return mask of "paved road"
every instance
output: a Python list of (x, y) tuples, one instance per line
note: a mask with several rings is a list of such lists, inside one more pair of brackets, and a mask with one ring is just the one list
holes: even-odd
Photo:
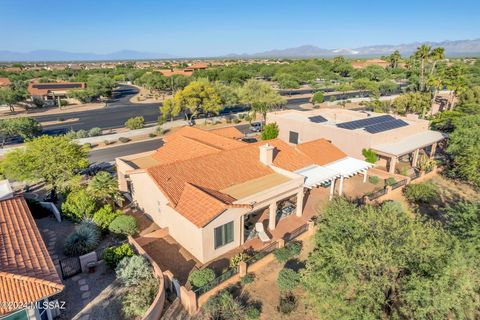
[(149, 140), (112, 147), (96, 150), (91, 150), (89, 157), (90, 162), (98, 164), (104, 162), (109, 162), (113, 161), (117, 157), (149, 151), (159, 148), (163, 143), (162, 139), (152, 139), (154, 140)]
[[(142, 104), (136, 104), (129, 101), (139, 90), (132, 86), (120, 85), (109, 102), (107, 107), (100, 109), (75, 112), (59, 115), (32, 116), (39, 122), (56, 121), (60, 118), (64, 118), (66, 120), (70, 118), (78, 118), (78, 121), (44, 126), (44, 132), (48, 134), (54, 134), (63, 133), (70, 130), (78, 130), (82, 129), (87, 130), (94, 127), (99, 127), (103, 129), (113, 129), (123, 127), (125, 122), (132, 117), (139, 116), (143, 116), (146, 124), (156, 123), (159, 116), (160, 103)], [(286, 108), (296, 108), (300, 104), (308, 102), (308, 98), (297, 98), (289, 101)], [(235, 107), (225, 110), (227, 111), (238, 112)], [(183, 116), (177, 116), (178, 120)]]

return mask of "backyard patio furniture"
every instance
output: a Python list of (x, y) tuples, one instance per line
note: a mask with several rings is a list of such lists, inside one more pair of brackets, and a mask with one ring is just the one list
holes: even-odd
[(266, 242), (270, 241), (270, 238), (266, 233), (264, 229), (264, 227), (262, 223), (259, 222), (255, 224), (255, 230), (256, 230), (259, 237), (262, 242)]

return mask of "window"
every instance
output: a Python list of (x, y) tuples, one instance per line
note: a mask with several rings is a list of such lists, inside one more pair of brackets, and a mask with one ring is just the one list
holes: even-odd
[(298, 132), (289, 131), (289, 142), (294, 144), (298, 144), (299, 136)]
[(228, 223), (218, 227), (214, 229), (214, 241), (215, 249), (216, 249), (234, 241), (234, 225), (233, 221), (232, 221)]

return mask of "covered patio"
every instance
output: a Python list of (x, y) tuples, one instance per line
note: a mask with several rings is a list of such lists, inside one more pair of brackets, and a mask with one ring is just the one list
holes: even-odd
[(421, 152), (427, 154), (430, 159), (433, 159), (439, 142), (447, 138), (447, 134), (429, 130), (424, 132), (414, 135), (408, 137), (392, 143), (373, 146), (371, 149), (376, 152), (379, 157), (387, 159), (387, 167), (389, 173), (394, 174), (396, 167), (399, 163), (400, 159), (408, 156), (412, 168), (417, 167), (419, 158)]
[[(367, 182), (367, 177), (368, 169), (372, 168), (373, 164), (357, 159), (350, 157), (346, 157), (323, 166), (315, 165), (297, 171), (295, 172), (306, 177), (305, 183), (305, 187), (311, 189), (315, 187), (329, 187), (330, 190), (329, 195), (329, 199), (333, 199), (332, 198), (336, 189), (339, 196), (343, 195), (344, 189), (344, 180), (353, 177), (360, 173), (363, 174), (363, 182)], [(336, 186), (336, 181), (339, 180), (338, 189)]]

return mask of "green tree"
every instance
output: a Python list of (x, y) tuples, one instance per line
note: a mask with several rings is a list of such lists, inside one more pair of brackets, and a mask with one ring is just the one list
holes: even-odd
[(250, 106), (252, 110), (253, 118), (255, 118), (256, 114), (259, 113), (262, 115), (263, 124), (266, 120), (266, 114), (274, 108), (283, 105), (285, 101), (268, 83), (261, 81), (252, 79), (247, 81), (242, 87), (239, 92), (240, 102)]
[(452, 157), (452, 163), (449, 170), (449, 174), (466, 181), (480, 188), (480, 114), (467, 116), (458, 118), (458, 121), (455, 121), (455, 130), (450, 134), (447, 152)]
[(312, 97), (312, 103), (315, 104), (320, 104), (324, 102), (324, 93), (322, 91), (318, 91), (314, 93)]
[(87, 189), (89, 193), (102, 203), (107, 202), (113, 207), (115, 203), (121, 202), (120, 190), (119, 192), (117, 180), (109, 173), (105, 171), (100, 171), (91, 179), (88, 185)]
[(36, 136), (41, 133), (42, 129), (40, 124), (35, 120), (31, 118), (25, 117), (18, 117), (20, 118), (0, 119), (0, 135), (2, 138), (2, 147), (3, 147), (7, 139), (12, 137), (19, 136), (25, 140), (30, 139)]
[(177, 115), (181, 112), (181, 106), (178, 100), (174, 98), (170, 98), (164, 100), (160, 108), (160, 111), (162, 119), (165, 120), (170, 117), (173, 121), (173, 117)]
[(29, 182), (44, 181), (48, 187), (52, 187), (52, 196), (56, 197), (56, 190), (63, 187), (69, 180), (73, 178), (78, 171), (88, 166), (88, 148), (81, 146), (74, 142), (63, 136), (41, 136), (26, 142), (24, 148), (14, 150), (6, 154), (5, 158), (0, 162), (2, 170), (7, 178), (17, 180)]
[[(196, 117), (201, 112), (218, 114), (222, 109), (221, 98), (213, 86), (206, 80), (198, 80), (189, 83), (183, 90), (176, 92), (175, 99), (185, 114), (186, 118), (189, 120)], [(179, 110), (176, 108), (172, 110)]]
[(94, 213), (97, 208), (96, 202), (94, 197), (88, 193), (86, 189), (82, 189), (68, 193), (66, 200), (62, 204), (62, 213), (71, 219), (76, 220), (87, 220), (92, 218)]
[(478, 287), (479, 271), (462, 249), (458, 241), (447, 233), (437, 225), (408, 217), (399, 206), (392, 202), (388, 202), (379, 207), (368, 206), (358, 207), (344, 199), (339, 198), (332, 201), (322, 214), (315, 237), (315, 247), (307, 260), (306, 267), (302, 272), (302, 281), (308, 293), (308, 298), (322, 319), (447, 319), (451, 317), (463, 319), (473, 319), (478, 309)]
[(401, 95), (393, 100), (392, 104), (395, 110), (400, 114), (414, 113), (416, 114), (423, 115), (427, 113), (431, 108), (431, 97), (430, 93), (412, 92)]
[(362, 154), (367, 162), (375, 164), (378, 160), (378, 157), (374, 150), (368, 149), (362, 149)]
[(125, 123), (125, 127), (131, 130), (134, 130), (141, 129), (144, 127), (145, 121), (143, 116), (136, 116), (138, 117), (133, 117), (128, 119)]
[(425, 44), (419, 46), (414, 54), (415, 58), (420, 61), (420, 91), (424, 91), (425, 89), (425, 71), (426, 65), (430, 56), (431, 56), (431, 46), (429, 46)]
[(446, 228), (453, 234), (458, 237), (458, 238), (474, 245), (477, 250), (477, 255), (479, 255), (480, 243), (480, 202), (468, 202), (462, 201), (448, 207), (445, 211)]
[(15, 111), (15, 106), (17, 103), (22, 101), (26, 99), (26, 93), (22, 90), (17, 90), (13, 89), (10, 87), (3, 87), (5, 88), (0, 88), (0, 105), (4, 104), (9, 106), (10, 111)]
[(389, 62), (389, 66), (392, 68), (396, 69), (399, 65), (399, 63), (401, 60), (401, 55), (399, 51), (397, 50), (396, 49), (393, 53), (388, 56), (387, 57), (387, 61)]
[(455, 65), (448, 66), (445, 71), (445, 83), (448, 89), (451, 90), (450, 106), (450, 110), (453, 110), (456, 98), (466, 92), (467, 86), (465, 76), (465, 70), (463, 66), (459, 64), (453, 64)]
[(272, 123), (265, 125), (261, 136), (263, 141), (264, 140), (268, 140), (275, 139), (278, 137), (279, 133), (279, 129), (277, 124), (275, 123)]

